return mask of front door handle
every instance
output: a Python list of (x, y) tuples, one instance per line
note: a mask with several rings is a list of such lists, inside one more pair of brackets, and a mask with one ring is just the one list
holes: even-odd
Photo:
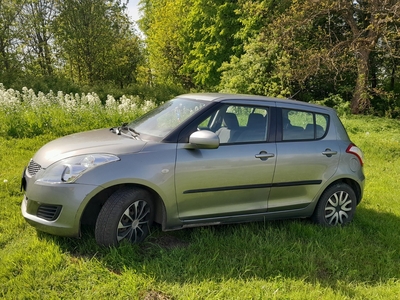
[(256, 158), (263, 160), (268, 160), (266, 159), (271, 158), (275, 156), (273, 153), (269, 153), (265, 151), (261, 151), (260, 153), (255, 155), (255, 159)]
[(337, 151), (332, 151), (331, 149), (327, 148), (326, 150), (322, 152), (322, 154), (328, 157), (332, 157), (330, 156), (335, 155), (337, 154)]

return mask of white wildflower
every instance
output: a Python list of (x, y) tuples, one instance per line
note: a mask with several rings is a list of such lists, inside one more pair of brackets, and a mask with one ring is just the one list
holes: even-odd
[(117, 107), (117, 103), (115, 99), (112, 95), (107, 95), (107, 97), (106, 101), (105, 106), (107, 110), (115, 110)]

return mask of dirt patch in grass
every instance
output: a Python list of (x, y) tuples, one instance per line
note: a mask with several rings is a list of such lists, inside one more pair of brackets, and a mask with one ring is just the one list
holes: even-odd
[(153, 244), (157, 245), (165, 249), (169, 249), (182, 248), (186, 247), (190, 244), (189, 243), (178, 238), (172, 235), (163, 235), (161, 236), (149, 238), (149, 242)]
[(155, 291), (149, 291), (142, 297), (140, 298), (143, 300), (172, 300), (173, 298), (161, 292)]

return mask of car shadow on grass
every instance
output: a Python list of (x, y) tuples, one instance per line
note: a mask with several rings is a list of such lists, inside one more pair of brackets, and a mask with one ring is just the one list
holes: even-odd
[(205, 280), (214, 280), (219, 281), (228, 279), (247, 280), (272, 280), (279, 277), (297, 279), (338, 289), (345, 289), (348, 282), (374, 285), (400, 277), (400, 247), (398, 242), (400, 238), (400, 218), (393, 214), (368, 209), (361, 206), (357, 211), (355, 219), (350, 225), (343, 227), (327, 228), (314, 225), (307, 220), (286, 220), (195, 228), (169, 232), (163, 232), (157, 227), (143, 243), (137, 245), (123, 244), (115, 248), (105, 248), (96, 245), (93, 232), (86, 231), (82, 239), (70, 239), (41, 234), (43, 238), (52, 239), (66, 252), (75, 257), (95, 257), (114, 274), (122, 274), (128, 270), (149, 274), (158, 280), (177, 283), (199, 282)]

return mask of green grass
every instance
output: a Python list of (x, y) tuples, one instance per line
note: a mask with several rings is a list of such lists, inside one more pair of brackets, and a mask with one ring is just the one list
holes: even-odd
[(0, 298), (9, 299), (265, 299), (397, 299), (400, 291), (400, 204), (398, 200), (400, 181), (400, 121), (369, 117), (347, 117), (343, 121), (353, 141), (364, 150), (367, 181), (363, 200), (357, 209), (354, 222), (343, 228), (323, 228), (312, 224), (306, 220), (292, 220), (197, 228), (165, 233), (156, 228), (144, 243), (133, 246), (124, 244), (117, 248), (107, 249), (97, 246), (92, 231), (85, 232), (82, 239), (72, 239), (53, 236), (37, 232), (22, 219), (20, 205), (23, 195), (20, 191), (20, 176), (25, 165), (38, 148), (58, 135), (60, 131), (28, 138), (10, 138), (0, 135)]

